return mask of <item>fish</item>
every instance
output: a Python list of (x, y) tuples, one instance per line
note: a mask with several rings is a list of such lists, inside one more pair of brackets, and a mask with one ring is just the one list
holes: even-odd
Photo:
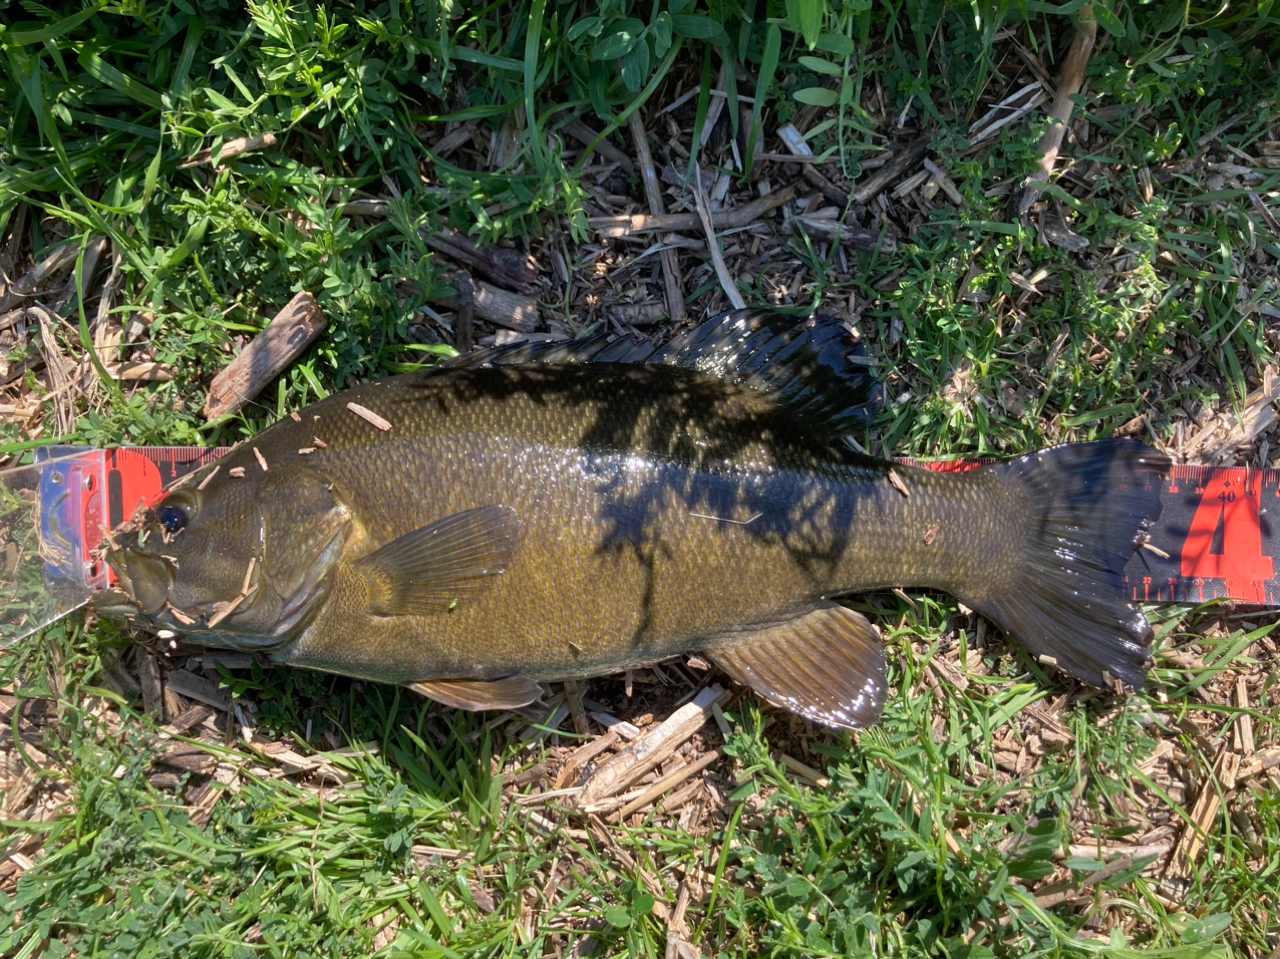
[(663, 346), (609, 337), (482, 351), (437, 368), (355, 386), (284, 418), (173, 488), (114, 534), (105, 557), (119, 579), (98, 610), (203, 646), (261, 654), (269, 661), (409, 687), (448, 705), (471, 710), (517, 708), (539, 699), (543, 683), (606, 675), (690, 652), (707, 658), (766, 700), (829, 727), (862, 728), (878, 722), (888, 693), (885, 646), (875, 625), (838, 598), (885, 587), (944, 589), (999, 626), (1037, 658), (1088, 684), (1139, 689), (1149, 667), (1152, 630), (1142, 610), (1124, 597), (1122, 572), (1160, 511), (1159, 488), (1171, 461), (1152, 448), (1126, 438), (1062, 445), (965, 472), (935, 472), (869, 456), (845, 440), (880, 409), (880, 395), (862, 344), (838, 323), (747, 310), (724, 313)]

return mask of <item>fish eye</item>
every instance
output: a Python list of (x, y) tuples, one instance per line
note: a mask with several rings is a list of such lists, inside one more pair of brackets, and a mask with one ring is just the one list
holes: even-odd
[(170, 534), (175, 533), (185, 528), (189, 520), (189, 516), (187, 510), (177, 504), (166, 504), (160, 509), (159, 519), (161, 526)]

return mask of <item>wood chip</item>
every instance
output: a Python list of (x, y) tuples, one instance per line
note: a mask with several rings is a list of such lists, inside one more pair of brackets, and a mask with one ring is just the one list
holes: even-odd
[(156, 657), (149, 649), (137, 646), (136, 665), (142, 694), (145, 713), (157, 716), (161, 715), (163, 708), (163, 689), (160, 670)]
[(198, 745), (182, 742), (178, 742), (168, 747), (156, 758), (161, 762), (196, 774), (205, 774), (214, 768), (217, 763), (216, 757), (207, 750)]
[(581, 735), (590, 735), (590, 727), (586, 713), (583, 707), (578, 685), (575, 681), (569, 680), (564, 683), (566, 701), (570, 710), (576, 732)]
[(790, 218), (804, 228), (805, 232), (816, 239), (843, 244), (860, 250), (879, 250), (886, 253), (896, 252), (897, 242), (895, 238), (887, 233), (846, 224), (832, 217), (804, 214), (800, 214)]
[(174, 606), (171, 603), (166, 605), (166, 607), (173, 617), (181, 623), (185, 625), (190, 625), (194, 624), (196, 620), (187, 614), (182, 610)]
[(218, 150), (212, 148), (200, 151), (179, 165), (178, 169), (186, 169), (196, 166), (211, 163), (216, 152), (220, 162), (245, 154), (274, 146), (277, 142), (277, 137), (273, 132), (225, 141)]
[(233, 467), (229, 469), (229, 473), (232, 477), (239, 478), (243, 478), (245, 475), (245, 467)]
[(953, 204), (964, 207), (965, 202), (954, 183), (947, 174), (930, 159), (925, 156), (923, 164), (933, 177)]
[(856, 203), (865, 204), (920, 163), (928, 151), (931, 134), (924, 134), (906, 146), (891, 158), (873, 175), (865, 180), (854, 192), (853, 198)]
[(607, 729), (613, 731), (622, 738), (630, 741), (639, 738), (641, 730), (633, 724), (618, 718), (601, 710), (592, 710), (589, 715)]
[(44, 287), (57, 275), (75, 263), (79, 253), (79, 242), (73, 241), (54, 247), (38, 264), (16, 281), (0, 299), (0, 312), (6, 312), (18, 305), (26, 298)]
[[(173, 735), (182, 735), (212, 716), (214, 712), (208, 705), (196, 704), (171, 715), (174, 717), (163, 727), (165, 733)], [(166, 687), (167, 692), (172, 688)]]
[(295, 422), (302, 423), (302, 417), (298, 411), (294, 410), (290, 414), (291, 419)]
[(127, 382), (171, 382), (174, 378), (175, 368), (153, 361), (132, 361), (118, 364), (111, 364), (106, 367), (108, 373), (112, 378)]
[(355, 402), (348, 402), (346, 405), (348, 409), (380, 430), (385, 431), (389, 431), (392, 427), (391, 423), (373, 411)]
[(256, 588), (248, 592), (243, 592), (238, 596), (229, 602), (219, 607), (214, 614), (206, 623), (206, 628), (212, 629), (218, 625), (230, 615), (254, 592), (256, 592)]
[(211, 781), (202, 787), (193, 804), (195, 808), (191, 815), (192, 820), (198, 827), (203, 828), (208, 824), (214, 807), (225, 794), (239, 792), (239, 768), (234, 764), (223, 761), (216, 764)]
[(582, 746), (569, 755), (565, 765), (556, 778), (553, 788), (557, 789), (566, 788), (576, 776), (578, 772), (599, 754), (611, 748), (619, 742), (620, 738), (616, 730), (609, 730), (605, 734)]
[(416, 844), (411, 847), (411, 854), (424, 866), (431, 864), (432, 860), (440, 859), (449, 860), (458, 860), (474, 858), (474, 852), (428, 845)]
[(310, 455), (316, 452), (317, 447), (302, 447), (298, 449), (298, 454), (303, 455)]
[(423, 233), (428, 246), (471, 270), (482, 274), (501, 287), (530, 295), (537, 291), (538, 264), (534, 258), (517, 250), (494, 245), (482, 246), (466, 235), (452, 228)]
[(666, 760), (710, 718), (711, 705), (719, 701), (726, 693), (720, 686), (712, 686), (699, 692), (692, 701), (681, 707), (667, 719), (602, 766), (586, 783), (581, 798), (581, 805), (585, 810), (598, 805), (601, 801), (622, 791), (655, 766)]
[(775, 757), (787, 768), (811, 784), (820, 788), (827, 788), (830, 784), (830, 779), (819, 771), (786, 753), (778, 752)]
[(724, 754), (722, 749), (717, 749), (705, 754), (694, 762), (684, 765), (663, 777), (612, 815), (610, 819), (614, 822), (620, 821), (655, 801), (669, 791), (722, 758)]
[(1178, 877), (1188, 876), (1206, 841), (1215, 828), (1224, 796), (1234, 788), (1241, 768), (1238, 755), (1224, 750), (1220, 753), (1211, 773), (1205, 776), (1201, 784), (1199, 795), (1190, 815), (1190, 821), (1184, 825), (1182, 836), (1175, 849), (1168, 868), (1168, 874)]
[(211, 682), (186, 669), (171, 671), (167, 677), (166, 686), (185, 697), (208, 705), (224, 711), (230, 711), (230, 697)]
[(1275, 768), (1280, 765), (1280, 747), (1269, 747), (1250, 756), (1241, 766), (1237, 774), (1237, 781)]
[(268, 465), (266, 459), (256, 446), (251, 450), (252, 451), (259, 465), (264, 472), (268, 471)]
[[(651, 213), (659, 216), (665, 213), (662, 191), (647, 140), (647, 136), (639, 111), (633, 111), (628, 121), (640, 168), (647, 201)], [(659, 254), (662, 266), (668, 316), (675, 322), (683, 322), (687, 317), (684, 305), (683, 281), (678, 262), (676, 251), (668, 245), (662, 244)]]
[(204, 490), (214, 477), (219, 471), (221, 467), (219, 464), (215, 464), (212, 470), (207, 473), (200, 481), (196, 488), (199, 490)]
[(992, 135), (1003, 127), (1016, 121), (1049, 100), (1049, 96), (1045, 91), (1045, 83), (1037, 79), (1014, 92), (993, 106), (983, 117), (971, 124), (969, 129), (971, 148)]
[(1237, 676), (1235, 688), (1235, 704), (1241, 711), (1233, 727), (1233, 746), (1240, 755), (1251, 756), (1256, 752), (1253, 727), (1253, 718), (1249, 713), (1250, 706), (1247, 682), (1245, 676)]
[(1039, 156), (1038, 171), (1036, 177), (1028, 177), (1021, 188), (1012, 195), (1010, 205), (1014, 215), (1019, 218), (1027, 214), (1039, 199), (1041, 191), (1051, 178), (1066, 130), (1074, 109), (1074, 98), (1080, 91), (1091, 55), (1096, 42), (1097, 20), (1081, 11), (1081, 15), (1076, 22), (1077, 30), (1065, 58), (1058, 80), (1055, 97), (1049, 113), (1050, 121), (1037, 146)]
[[(528, 333), (536, 329), (542, 321), (537, 298), (509, 291), (484, 281), (471, 281), (470, 292), (474, 316), (486, 322), (512, 330)], [(451, 271), (444, 276), (444, 281), (458, 290), (462, 271)], [(445, 306), (457, 309), (459, 305), (458, 298), (454, 296), (435, 301)]]
[(316, 339), (327, 324), (327, 319), (315, 298), (309, 292), (303, 291), (293, 297), (266, 326), (231, 362), (214, 377), (203, 412), (206, 419), (213, 420), (235, 411), (254, 397)]
[(1250, 445), (1277, 421), (1276, 403), (1280, 401), (1280, 373), (1274, 365), (1266, 364), (1263, 370), (1263, 385), (1248, 395), (1238, 416), (1233, 405), (1205, 423), (1201, 431), (1186, 445), (1185, 454), (1188, 461), (1216, 464), (1238, 449)]
[(887, 477), (890, 483), (905, 497), (910, 497), (910, 491), (895, 470), (891, 468), (888, 472)]
[(676, 905), (668, 921), (668, 925), (664, 959), (677, 959), (684, 956), (682, 947), (689, 948), (687, 941), (689, 933), (685, 918), (691, 897), (688, 879), (681, 881), (678, 891)]
[[(659, 216), (641, 214), (589, 218), (588, 227), (604, 237), (619, 237), (649, 232), (681, 232), (701, 229), (701, 217), (696, 213), (680, 213)], [(751, 225), (769, 211), (796, 198), (797, 188), (794, 183), (740, 207), (712, 212), (711, 220), (714, 230), (732, 230)]]

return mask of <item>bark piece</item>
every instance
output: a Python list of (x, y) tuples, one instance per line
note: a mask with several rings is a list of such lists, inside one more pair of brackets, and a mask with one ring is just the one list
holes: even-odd
[(1205, 423), (1201, 431), (1185, 446), (1186, 461), (1216, 464), (1237, 450), (1251, 444), (1275, 423), (1278, 417), (1276, 405), (1280, 400), (1280, 370), (1268, 364), (1263, 367), (1263, 385), (1249, 394), (1238, 415), (1233, 405)]
[(73, 264), (79, 253), (79, 242), (71, 241), (54, 248), (37, 264), (13, 284), (0, 299), (0, 312), (8, 311), (48, 283), (53, 277)]
[(259, 392), (315, 340), (327, 323), (327, 319), (312, 294), (302, 290), (286, 305), (231, 363), (214, 377), (204, 411), (206, 419), (215, 419), (239, 409)]
[[(219, 162), (225, 161), (246, 153), (257, 151), (275, 145), (277, 141), (277, 135), (270, 133), (260, 135), (238, 138), (224, 142), (219, 152)], [(213, 148), (200, 151), (186, 161), (179, 165), (179, 169), (185, 169), (212, 162), (214, 152)]]
[(1047, 183), (1052, 174), (1074, 106), (1071, 97), (1079, 92), (1084, 80), (1084, 76), (1096, 39), (1097, 23), (1093, 16), (1091, 4), (1086, 4), (1080, 9), (1079, 30), (1074, 37), (1063, 66), (1054, 100), (1049, 114), (1051, 120), (1036, 149), (1040, 157), (1037, 174), (1025, 181), (1021, 189), (1015, 192), (1011, 198), (1012, 211), (1016, 217), (1024, 217), (1041, 195), (1041, 186)]
[(230, 696), (209, 681), (186, 669), (178, 669), (168, 674), (166, 687), (186, 697), (211, 706), (223, 711), (229, 711), (231, 706)]
[[(537, 300), (531, 297), (501, 289), (483, 281), (474, 282), (472, 293), (474, 315), (483, 321), (520, 332), (533, 332), (539, 324), (540, 316)], [(456, 296), (437, 301), (451, 308), (458, 308), (459, 302)], [(451, 273), (445, 279), (457, 288), (459, 282), (457, 273)]]
[(722, 758), (724, 754), (722, 749), (717, 749), (703, 755), (695, 761), (680, 767), (658, 781), (624, 806), (610, 818), (613, 822), (619, 822), (648, 805), (669, 791)]
[[(702, 230), (702, 223), (698, 213), (680, 213), (678, 214), (650, 215), (640, 214), (589, 218), (587, 226), (604, 237), (620, 237), (649, 232), (672, 232)], [(797, 187), (793, 183), (742, 206), (727, 210), (716, 211), (711, 214), (712, 226), (717, 230), (737, 229), (752, 224), (767, 212), (795, 199)]]
[[(632, 175), (636, 172), (634, 163), (629, 157), (606, 139), (602, 139), (595, 145), (595, 150), (608, 161), (618, 163), (627, 174)], [(564, 124), (561, 129), (570, 136), (577, 140), (584, 146), (588, 146), (597, 139), (598, 134), (579, 119), (573, 119)]]
[(425, 234), (426, 243), (433, 249), (485, 276), (501, 286), (523, 293), (533, 293), (536, 289), (537, 266), (532, 257), (514, 250), (496, 246), (481, 247), (468, 237), (456, 230), (449, 229)]
[[(638, 111), (632, 113), (628, 121), (641, 170), (647, 201), (652, 214), (661, 216), (666, 211), (657, 174), (647, 141), (647, 134)], [(687, 317), (683, 300), (683, 282), (675, 250), (664, 244), (660, 251), (663, 272), (665, 295), (668, 315), (675, 323), (683, 322)]]
[(703, 690), (691, 701), (678, 709), (669, 718), (603, 765), (586, 783), (580, 800), (582, 808), (589, 809), (626, 788), (651, 769), (668, 758), (709, 719), (712, 704), (718, 702), (726, 693), (720, 686), (713, 686)]
[(141, 647), (137, 649), (136, 663), (143, 699), (145, 713), (160, 716), (163, 709), (163, 688), (159, 666), (156, 657), (150, 650)]
[(846, 224), (832, 218), (803, 214), (791, 218), (801, 224), (809, 235), (821, 240), (845, 244), (855, 249), (872, 250), (879, 248), (882, 252), (891, 253), (896, 250), (896, 239), (887, 233), (882, 236), (879, 232)]
[(907, 145), (884, 164), (878, 171), (859, 186), (853, 195), (854, 202), (864, 205), (880, 193), (901, 176), (911, 170), (923, 160), (928, 151), (931, 134), (926, 133)]

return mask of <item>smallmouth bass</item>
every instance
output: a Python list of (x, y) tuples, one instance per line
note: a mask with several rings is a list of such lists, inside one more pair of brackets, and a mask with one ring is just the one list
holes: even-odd
[(884, 650), (867, 618), (832, 601), (835, 595), (891, 586), (944, 588), (998, 624), (1033, 652), (1086, 683), (1143, 685), (1151, 632), (1144, 615), (1122, 596), (1120, 573), (1159, 511), (1159, 479), (1170, 468), (1167, 457), (1134, 441), (1118, 440), (1062, 446), (958, 475), (901, 466), (854, 452), (838, 441), (874, 404), (874, 385), (842, 328), (740, 310), (715, 319), (661, 349), (603, 340), (478, 354), (437, 370), (399, 376), (337, 394), (277, 423), (183, 483), (120, 533), (107, 556), (121, 584), (98, 607), (209, 646), (259, 652), (274, 661), (412, 687), (445, 703), (471, 709), (513, 707), (539, 698), (539, 682), (601, 675), (697, 651), (769, 700), (831, 726), (860, 727), (877, 721), (886, 690)]

